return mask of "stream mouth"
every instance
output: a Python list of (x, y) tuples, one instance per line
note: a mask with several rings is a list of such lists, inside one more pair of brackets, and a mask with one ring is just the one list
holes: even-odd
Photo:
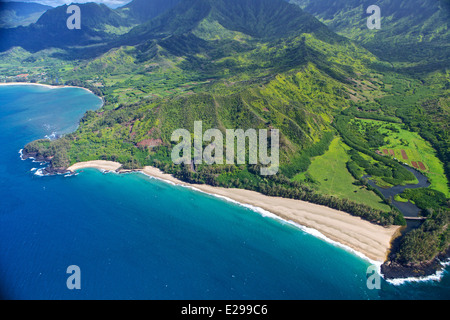
[[(371, 176), (367, 175), (362, 178), (368, 178), (368, 183), (373, 187), (380, 191), (386, 199), (392, 198), (392, 204), (403, 214), (405, 218), (416, 218), (420, 217), (421, 209), (414, 204), (409, 201), (407, 202), (401, 202), (394, 200), (396, 195), (402, 194), (406, 189), (428, 188), (431, 184), (426, 176), (420, 172), (415, 169), (405, 165), (402, 166), (412, 173), (413, 173), (419, 182), (416, 184), (399, 185), (388, 188), (382, 188), (377, 185), (374, 180), (370, 180)], [(422, 223), (424, 221), (416, 220), (407, 220), (407, 226), (405, 230), (406, 232), (410, 230), (418, 228)]]

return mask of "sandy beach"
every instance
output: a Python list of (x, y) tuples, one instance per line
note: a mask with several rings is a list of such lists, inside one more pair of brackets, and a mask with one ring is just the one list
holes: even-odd
[(120, 169), (122, 165), (120, 163), (108, 161), (96, 160), (98, 161), (93, 161), (77, 163), (67, 169), (68, 171), (72, 171), (72, 172), (86, 168), (93, 168), (101, 170), (110, 171), (116, 171)]
[[(391, 241), (401, 227), (396, 226), (384, 227), (376, 225), (347, 213), (326, 207), (298, 200), (273, 197), (267, 196), (250, 190), (218, 188), (207, 185), (194, 185), (183, 182), (153, 167), (146, 167), (140, 171), (151, 177), (171, 182), (175, 184), (193, 188), (209, 194), (227, 198), (244, 205), (260, 208), (288, 222), (319, 231), (320, 237), (343, 246), (374, 262), (382, 263), (386, 260), (391, 246)], [(72, 171), (90, 167), (110, 171), (115, 171), (122, 167), (120, 163), (104, 161), (91, 161), (76, 164), (68, 169)], [(312, 233), (318, 235), (317, 231)]]

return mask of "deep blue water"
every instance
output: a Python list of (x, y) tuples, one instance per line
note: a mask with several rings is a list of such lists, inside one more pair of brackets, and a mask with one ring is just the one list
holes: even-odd
[[(38, 177), (30, 170), (43, 167), (29, 160), (21, 162), (18, 152), (26, 143), (54, 132), (63, 133), (73, 131), (85, 110), (98, 108), (102, 102), (87, 91), (72, 88), (56, 89), (26, 86), (22, 87), (0, 87), (0, 135), (2, 143), (0, 165), (0, 296), (9, 299), (450, 299), (450, 278), (446, 272), (441, 282), (410, 283), (396, 287), (383, 281), (381, 290), (368, 290), (366, 271), (370, 263), (344, 250), (307, 234), (295, 227), (262, 216), (246, 208), (191, 190), (151, 179), (139, 173), (126, 175), (104, 174), (96, 170), (85, 170), (77, 176), (66, 178), (62, 176)], [(66, 288), (67, 266), (76, 265), (81, 268), (81, 290), (72, 291)]]

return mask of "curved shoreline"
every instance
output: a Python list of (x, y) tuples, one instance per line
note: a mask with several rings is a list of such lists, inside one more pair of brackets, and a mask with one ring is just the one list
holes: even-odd
[(39, 86), (44, 87), (50, 89), (74, 88), (82, 89), (98, 97), (102, 100), (102, 108), (104, 104), (104, 99), (101, 97), (97, 95), (92, 91), (86, 88), (82, 87), (63, 85), (53, 85), (36, 83), (22, 82), (0, 82), (0, 86), (25, 86), (29, 85), (34, 86)]
[(115, 162), (110, 161), (96, 160), (97, 161), (92, 161), (77, 163), (68, 168), (67, 167), (67, 171), (76, 172), (74, 171), (82, 169), (87, 168), (91, 168), (108, 171), (115, 171), (119, 170), (122, 166), (122, 164)]
[(347, 213), (326, 207), (298, 200), (266, 196), (257, 192), (241, 189), (229, 189), (204, 185), (195, 185), (184, 182), (162, 172), (158, 169), (153, 167), (146, 167), (141, 170), (120, 170), (121, 164), (116, 162), (104, 161), (90, 161), (76, 164), (66, 169), (72, 172), (86, 168), (93, 168), (106, 171), (123, 173), (128, 172), (141, 172), (146, 175), (172, 184), (186, 187), (239, 204), (259, 213), (295, 226), (306, 232), (344, 249), (380, 267), (387, 258), (390, 251), (392, 240), (398, 232), (399, 227), (393, 226), (387, 228), (373, 224), (358, 217), (353, 216)]
[[(261, 215), (261, 216), (276, 220), (284, 224), (288, 224), (306, 233), (324, 241), (349, 252), (372, 264), (377, 266), (379, 275), (381, 272), (381, 266), (382, 262), (373, 260), (368, 257), (364, 254), (351, 248), (351, 247), (331, 239), (315, 229), (304, 226), (291, 220), (287, 220), (279, 215), (273, 213), (266, 210), (262, 208), (247, 204), (239, 202), (228, 197), (220, 195), (216, 193), (210, 193), (197, 188), (198, 187), (180, 184), (145, 173), (145, 171), (139, 171), (139, 172), (152, 179), (158, 180), (177, 186), (188, 188), (192, 190), (224, 200), (251, 210)], [(244, 190), (242, 189), (233, 189), (236, 190)]]
[[(439, 262), (442, 267), (433, 274), (427, 276), (417, 277), (412, 276), (393, 278), (387, 278), (382, 271), (383, 262), (369, 257), (370, 254), (363, 250), (355, 249), (353, 245), (346, 243), (342, 239), (336, 238), (333, 235), (323, 234), (320, 227), (315, 228), (304, 225), (287, 217), (284, 217), (284, 213), (273, 213), (261, 207), (245, 203), (246, 201), (235, 200), (233, 196), (223, 196), (217, 192), (218, 189), (240, 192), (245, 191), (251, 193), (256, 194), (260, 197), (267, 197), (271, 199), (298, 201), (302, 202), (308, 205), (321, 207), (322, 209), (335, 211), (350, 216), (351, 220), (355, 218), (376, 227), (384, 229), (395, 229), (389, 245), (387, 249), (388, 253), (386, 259), (390, 253), (392, 241), (400, 234), (402, 227), (392, 226), (389, 228), (378, 226), (359, 218), (337, 210), (303, 201), (284, 198), (271, 197), (252, 191), (241, 189), (228, 189), (203, 185), (193, 185), (179, 180), (168, 174), (161, 172), (158, 168), (150, 167), (146, 167), (142, 170), (135, 171), (139, 172), (149, 177), (155, 179), (177, 186), (182, 186), (241, 206), (249, 209), (261, 215), (295, 227), (306, 233), (344, 250), (364, 260), (377, 267), (377, 273), (383, 277), (386, 281), (392, 285), (397, 286), (412, 282), (421, 282), (440, 281), (446, 272), (445, 268), (450, 265), (450, 258), (443, 262)], [(122, 173), (133, 172), (129, 170), (119, 170), (114, 172)], [(212, 189), (212, 192), (203, 188)], [(274, 212), (278, 210), (271, 210)]]

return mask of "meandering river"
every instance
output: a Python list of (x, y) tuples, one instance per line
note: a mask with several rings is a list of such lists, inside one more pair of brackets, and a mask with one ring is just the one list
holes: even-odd
[[(392, 204), (403, 214), (405, 218), (414, 218), (420, 216), (421, 209), (411, 202), (401, 202), (395, 200), (395, 196), (403, 193), (406, 189), (410, 189), (425, 188), (430, 186), (430, 183), (427, 177), (415, 169), (408, 166), (403, 165), (408, 171), (412, 172), (417, 179), (419, 183), (413, 185), (411, 184), (403, 185), (399, 185), (389, 188), (382, 188), (377, 185), (374, 180), (368, 180), (368, 183), (372, 186), (378, 189), (383, 195), (387, 199), (392, 198)], [(407, 228), (404, 230), (407, 231), (416, 228), (421, 225), (422, 222), (418, 220), (407, 220)], [(364, 176), (364, 178), (369, 178), (369, 176)]]

